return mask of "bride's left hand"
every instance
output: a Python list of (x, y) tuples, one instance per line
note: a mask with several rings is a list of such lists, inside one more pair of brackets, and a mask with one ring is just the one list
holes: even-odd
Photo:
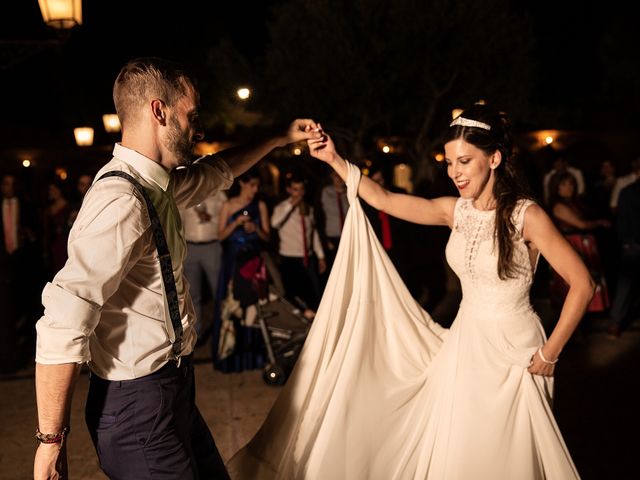
[(528, 372), (535, 375), (549, 376), (553, 376), (555, 368), (555, 364), (545, 363), (536, 350), (531, 360), (531, 363), (528, 368)]

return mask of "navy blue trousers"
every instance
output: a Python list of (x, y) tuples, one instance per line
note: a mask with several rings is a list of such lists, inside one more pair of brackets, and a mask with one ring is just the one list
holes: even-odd
[(183, 358), (180, 368), (172, 361), (155, 373), (135, 380), (119, 381), (103, 380), (92, 373), (85, 413), (86, 422), (103, 470), (110, 479), (178, 479), (182, 480), (201, 479), (230, 479), (211, 434), (195, 404), (195, 387), (194, 374), (191, 357)]

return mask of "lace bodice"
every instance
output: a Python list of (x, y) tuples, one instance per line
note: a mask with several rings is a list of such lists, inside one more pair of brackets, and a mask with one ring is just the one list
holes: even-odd
[(520, 200), (516, 206), (512, 218), (517, 229), (514, 253), (514, 262), (517, 266), (516, 277), (505, 280), (499, 278), (497, 269), (498, 259), (498, 245), (494, 240), (495, 210), (484, 211), (476, 209), (472, 204), (472, 200), (459, 198), (455, 206), (453, 227), (446, 249), (446, 257), (449, 264), (460, 279), (463, 293), (463, 302), (478, 302), (485, 308), (517, 308), (529, 305), (529, 290), (532, 284), (535, 267), (531, 267), (528, 250), (522, 237), (525, 209), (534, 202), (527, 200)]

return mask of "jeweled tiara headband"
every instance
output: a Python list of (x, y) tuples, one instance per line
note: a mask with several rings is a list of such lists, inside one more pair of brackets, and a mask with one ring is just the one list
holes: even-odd
[(459, 116), (450, 123), (450, 127), (456, 125), (468, 127), (475, 127), (483, 129), (489, 131), (491, 130), (491, 126), (485, 123), (470, 119), (465, 118), (461, 116)]

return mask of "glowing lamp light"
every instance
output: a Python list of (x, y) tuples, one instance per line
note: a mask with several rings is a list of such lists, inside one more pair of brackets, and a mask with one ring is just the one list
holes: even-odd
[(411, 179), (412, 174), (412, 170), (410, 166), (406, 164), (399, 164), (394, 167), (393, 173), (394, 177), (393, 184), (406, 190), (410, 193), (413, 191), (413, 185)]
[(74, 129), (74, 133), (76, 144), (79, 146), (91, 146), (93, 143), (94, 132), (93, 128), (89, 127), (79, 127)]
[(209, 142), (201, 141), (196, 143), (194, 151), (195, 154), (201, 156), (212, 154), (214, 154), (222, 150), (231, 146), (231, 145), (226, 142), (221, 142), (215, 141)]
[(39, 4), (44, 22), (51, 27), (58, 29), (69, 29), (82, 24), (82, 0), (39, 0)]
[(440, 153), (438, 153), (435, 155), (435, 159), (437, 162), (441, 162), (445, 160), (444, 154)]
[(553, 143), (554, 141), (554, 137), (550, 136), (546, 136), (544, 140), (545, 144), (549, 145)]
[(239, 88), (236, 93), (237, 93), (237, 95), (241, 100), (245, 100), (249, 98), (251, 94), (251, 92), (249, 88), (243, 87), (244, 88)]
[(104, 127), (107, 132), (111, 133), (115, 133), (121, 131), (121, 125), (117, 114), (104, 114), (102, 117)]
[(302, 150), (299, 148), (297, 147), (293, 149), (293, 154), (297, 156), (301, 155), (302, 154)]
[(61, 180), (66, 180), (68, 176), (66, 169), (62, 168), (56, 168), (55, 171), (56, 176)]
[(391, 149), (388, 145), (384, 145), (382, 148), (382, 151), (385, 153), (390, 153)]
[(458, 108), (456, 108), (451, 111), (452, 119), (455, 119), (462, 114), (463, 110), (464, 109)]
[(24, 159), (22, 162), (23, 167), (28, 168), (31, 166), (31, 161), (28, 159)]

